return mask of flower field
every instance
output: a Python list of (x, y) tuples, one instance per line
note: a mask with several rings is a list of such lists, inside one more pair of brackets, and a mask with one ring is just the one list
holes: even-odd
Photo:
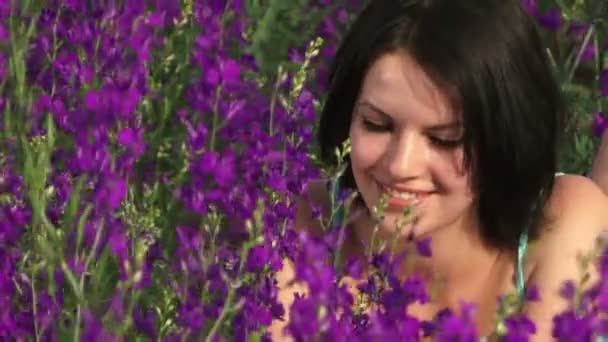
[[(279, 302), (276, 276), (285, 257), (294, 261), (297, 279), (308, 284), (312, 294), (294, 300), (286, 330), (294, 340), (417, 340), (425, 334), (441, 341), (472, 341), (478, 338), (472, 319), (473, 308), (465, 305), (462, 316), (445, 310), (433, 321), (420, 321), (407, 314), (407, 305), (431, 298), (416, 276), (401, 282), (393, 274), (398, 261), (378, 252), (369, 257), (376, 272), (360, 286), (362, 296), (354, 298), (338, 280), (345, 276), (357, 277), (361, 265), (348, 261), (341, 268), (335, 246), (341, 242), (343, 227), (324, 222), (328, 233), (321, 239), (294, 231), (295, 200), (311, 179), (337, 176), (341, 169), (328, 169), (317, 162), (316, 123), (323, 97), (330, 61), (349, 22), (365, 0), (97, 0), (0, 0), (0, 340), (37, 341), (269, 341), (268, 326), (287, 312)], [(561, 171), (584, 175), (590, 168), (599, 132), (608, 125), (602, 109), (608, 105), (608, 3), (602, 0), (522, 1), (539, 23), (550, 57), (572, 113), (562, 154)], [(578, 275), (564, 285), (563, 296), (572, 303), (571, 309), (555, 317), (553, 334), (566, 342), (608, 332), (608, 257), (587, 260), (587, 267), (600, 267), (602, 280), (588, 292), (580, 292)], [(514, 309), (520, 304), (507, 295), (502, 301), (496, 333), (509, 341), (523, 341), (534, 331), (534, 324)], [(349, 204), (350, 194), (342, 193), (334, 199), (335, 209)], [(421, 258), (430, 253), (422, 242), (414, 249)], [(540, 300), (532, 288), (525, 300)]]

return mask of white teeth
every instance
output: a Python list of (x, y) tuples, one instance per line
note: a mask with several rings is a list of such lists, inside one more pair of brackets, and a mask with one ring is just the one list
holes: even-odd
[(386, 194), (390, 196), (391, 197), (395, 197), (400, 198), (406, 200), (418, 200), (422, 198), (424, 196), (421, 194), (412, 192), (402, 191), (390, 190), (384, 187), (382, 187)]
[(404, 199), (406, 200), (415, 199), (419, 198), (419, 195), (414, 193), (408, 192), (399, 192), (389, 191), (388, 195)]
[(408, 199), (412, 199), (418, 196), (414, 195), (416, 194), (406, 192), (402, 192), (400, 193), (396, 193), (397, 196), (403, 199), (410, 200)]

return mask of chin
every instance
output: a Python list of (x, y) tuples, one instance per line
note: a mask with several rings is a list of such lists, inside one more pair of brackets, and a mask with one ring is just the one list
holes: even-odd
[(403, 215), (395, 213), (386, 213), (383, 222), (379, 226), (377, 236), (384, 240), (392, 240), (396, 238), (404, 241), (413, 236), (417, 238), (425, 235), (425, 231), (424, 227), (419, 220), (403, 224), (399, 228), (395, 222), (397, 220), (404, 221)]

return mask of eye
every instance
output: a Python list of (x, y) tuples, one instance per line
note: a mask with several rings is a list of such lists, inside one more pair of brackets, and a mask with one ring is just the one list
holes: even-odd
[(368, 131), (373, 132), (381, 133), (382, 132), (386, 132), (391, 130), (392, 126), (390, 123), (388, 124), (377, 123), (364, 118), (362, 120), (364, 126)]
[(459, 139), (447, 139), (436, 137), (432, 137), (432, 136), (429, 138), (432, 144), (440, 148), (445, 149), (453, 149), (458, 147), (462, 145), (463, 140), (461, 138)]

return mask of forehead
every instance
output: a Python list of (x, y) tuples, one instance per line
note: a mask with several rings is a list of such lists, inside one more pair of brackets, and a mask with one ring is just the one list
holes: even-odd
[(449, 99), (441, 88), (439, 88), (407, 52), (386, 53), (378, 58), (371, 66), (364, 78), (359, 98), (358, 100), (372, 103), (396, 119), (405, 116), (420, 119), (423, 123), (433, 124), (456, 120), (457, 116)]

